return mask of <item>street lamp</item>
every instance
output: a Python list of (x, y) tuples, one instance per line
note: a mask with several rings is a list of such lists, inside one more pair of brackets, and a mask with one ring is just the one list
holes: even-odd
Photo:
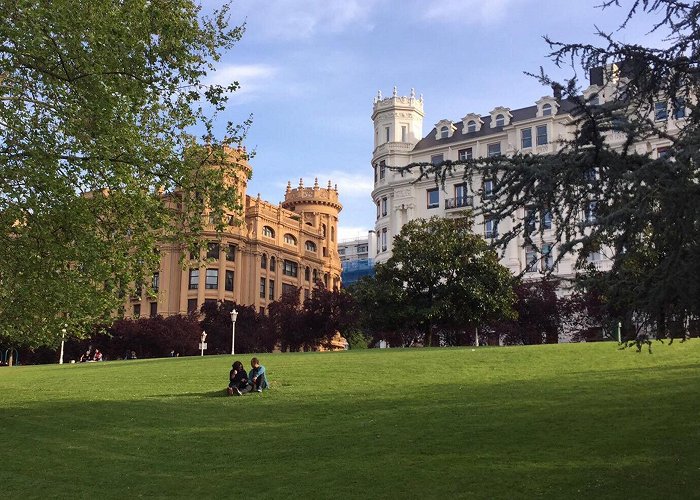
[(231, 355), (235, 354), (234, 346), (235, 340), (235, 328), (236, 320), (238, 315), (238, 311), (234, 308), (232, 310), (230, 314), (232, 323), (232, 336), (231, 351)]
[(65, 336), (67, 331), (65, 327), (60, 331), (62, 332), (62, 336), (60, 352), (59, 364), (63, 365), (64, 359), (64, 350)]

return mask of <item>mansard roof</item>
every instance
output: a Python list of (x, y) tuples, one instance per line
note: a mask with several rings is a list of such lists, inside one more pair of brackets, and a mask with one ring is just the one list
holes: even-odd
[[(490, 127), (491, 119), (491, 114), (480, 116), (483, 123), (480, 130), (470, 133), (462, 134), (462, 127), (458, 127), (450, 137), (441, 139), (436, 139), (436, 129), (434, 128), (415, 145), (413, 151), (416, 151), (449, 145), (463, 142), (467, 140), (485, 138), (499, 134), (506, 128), (518, 125), (518, 122), (529, 120), (537, 117), (537, 105), (511, 110), (512, 117), (509, 125), (505, 127)], [(557, 116), (562, 114), (571, 113), (575, 109), (576, 105), (571, 99), (562, 99), (559, 104), (559, 108), (557, 112)]]

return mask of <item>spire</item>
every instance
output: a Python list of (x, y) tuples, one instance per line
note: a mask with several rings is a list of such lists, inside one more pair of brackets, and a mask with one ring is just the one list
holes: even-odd
[(303, 178), (300, 178), (299, 183), (299, 188), (303, 188)]
[(314, 189), (318, 189), (319, 187), (318, 180), (317, 176), (314, 181)]
[(330, 180), (329, 179), (327, 189), (330, 190), (331, 190), (332, 185)]
[(288, 181), (286, 189), (286, 194), (288, 194), (291, 190), (292, 189), (291, 186), (291, 181)]

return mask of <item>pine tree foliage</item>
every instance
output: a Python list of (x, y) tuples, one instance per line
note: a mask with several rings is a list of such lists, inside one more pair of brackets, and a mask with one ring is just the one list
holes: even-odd
[(0, 50), (0, 335), (22, 344), (56, 344), (65, 326), (71, 335), (78, 335), (91, 325), (107, 319), (140, 284), (148, 285), (159, 260), (157, 244), (171, 241), (194, 246), (203, 225), (202, 211), (208, 206), (217, 220), (240, 205), (235, 187), (225, 180), (240, 169), (223, 154), (222, 144), (239, 145), (249, 121), (225, 125), (225, 139), (217, 137), (214, 128), (230, 93), (238, 88), (236, 81), (227, 86), (206, 84), (219, 56), (241, 38), (243, 27), (230, 27), (228, 5), (206, 17), (192, 0), (111, 2), (0, 0)]
[[(635, 335), (633, 324), (655, 328), (661, 336), (668, 334), (670, 324), (684, 324), (700, 315), (700, 109), (700, 2), (680, 2), (673, 0), (635, 0), (621, 29), (636, 16), (651, 20), (650, 31), (666, 35), (660, 49), (618, 41), (615, 34), (599, 32), (602, 46), (557, 42), (544, 37), (552, 50), (550, 57), (557, 65), (590, 71), (602, 67), (610, 96), (584, 95), (576, 76), (560, 84), (541, 71), (536, 76), (543, 84), (558, 87), (563, 97), (576, 103), (571, 126), (575, 133), (560, 142), (561, 150), (557, 154), (541, 155), (520, 154), (463, 161), (446, 161), (436, 167), (425, 162), (396, 167), (420, 171), (420, 177), (434, 176), (439, 184), (449, 176), (464, 175), (468, 183), (485, 176), (495, 178), (494, 195), (478, 211), (491, 217), (514, 220), (513, 229), (502, 233), (496, 243), (503, 246), (520, 234), (528, 245), (537, 246), (537, 241), (517, 214), (532, 206), (551, 213), (557, 243), (555, 253), (557, 262), (570, 253), (577, 256), (581, 283), (598, 291), (608, 303), (610, 313), (623, 322), (629, 335)], [(611, 272), (596, 273), (587, 262), (588, 255), (599, 250), (614, 261)], [(662, 154), (652, 148), (650, 141), (660, 138), (670, 147)], [(603, 3), (603, 10), (623, 7), (615, 0)]]

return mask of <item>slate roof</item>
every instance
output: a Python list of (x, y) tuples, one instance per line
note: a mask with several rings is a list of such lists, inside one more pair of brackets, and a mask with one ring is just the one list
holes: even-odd
[[(502, 132), (505, 127), (490, 127), (491, 119), (491, 115), (487, 115), (480, 117), (483, 123), (480, 130), (470, 133), (462, 134), (462, 121), (453, 122), (457, 127), (452, 136), (444, 139), (436, 139), (437, 132), (435, 127), (414, 146), (413, 152), (436, 147), (447, 146), (454, 143), (462, 142), (466, 140), (482, 138), (498, 134)], [(510, 111), (512, 117), (508, 127), (519, 122), (532, 119), (536, 117), (537, 109), (537, 105), (516, 109)], [(570, 113), (575, 109), (576, 105), (571, 99), (562, 99), (556, 115)]]

